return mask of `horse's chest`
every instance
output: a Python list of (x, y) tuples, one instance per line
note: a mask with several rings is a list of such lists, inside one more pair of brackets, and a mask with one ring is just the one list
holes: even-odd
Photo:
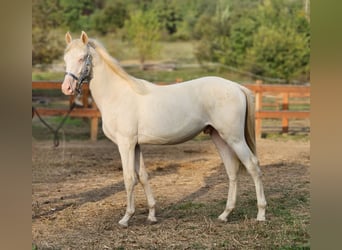
[(129, 137), (136, 134), (137, 132), (137, 122), (134, 118), (130, 112), (122, 113), (118, 113), (112, 112), (106, 115), (102, 115), (102, 125), (104, 134), (109, 138), (114, 141), (117, 141), (118, 136), (125, 136)]

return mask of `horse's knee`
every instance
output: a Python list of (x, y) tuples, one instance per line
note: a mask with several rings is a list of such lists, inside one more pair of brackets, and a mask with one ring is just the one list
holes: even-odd
[(228, 176), (229, 180), (229, 184), (230, 182), (233, 186), (233, 184), (236, 185), (237, 183), (237, 178), (238, 180), (237, 175), (230, 175)]
[(135, 174), (131, 175), (124, 175), (124, 180), (125, 186), (128, 191), (130, 191), (130, 189), (134, 189), (133, 188), (138, 182), (137, 178)]
[(139, 181), (143, 183), (147, 182), (149, 177), (147, 172), (145, 171), (140, 171), (138, 175)]

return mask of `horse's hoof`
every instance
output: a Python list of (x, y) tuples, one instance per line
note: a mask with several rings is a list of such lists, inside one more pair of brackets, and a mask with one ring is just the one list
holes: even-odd
[(148, 218), (147, 220), (147, 224), (149, 225), (153, 225), (158, 223), (158, 222), (156, 218), (152, 219)]
[(256, 220), (259, 221), (266, 221), (265, 214), (265, 210), (258, 212)]
[(266, 221), (266, 218), (265, 217), (261, 217), (259, 218), (258, 216), (256, 220), (262, 222)]
[(218, 219), (219, 222), (226, 223), (228, 221), (226, 217), (223, 217), (219, 216)]
[(128, 222), (126, 221), (119, 221), (118, 225), (119, 223), (119, 226), (126, 228), (128, 227)]

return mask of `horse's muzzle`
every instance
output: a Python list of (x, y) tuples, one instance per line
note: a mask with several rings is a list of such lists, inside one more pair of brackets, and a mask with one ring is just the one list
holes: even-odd
[(74, 90), (76, 83), (74, 79), (68, 75), (66, 75), (62, 84), (61, 87), (62, 92), (66, 95), (70, 95), (74, 94)]

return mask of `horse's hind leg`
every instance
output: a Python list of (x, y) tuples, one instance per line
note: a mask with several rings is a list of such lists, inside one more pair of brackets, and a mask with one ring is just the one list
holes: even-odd
[(261, 172), (258, 165), (258, 161), (257, 157), (253, 154), (244, 140), (239, 140), (241, 141), (231, 141), (229, 144), (236, 154), (249, 173), (250, 173), (253, 179), (255, 186), (257, 198), (258, 209), (257, 220), (260, 221), (264, 221), (265, 219), (266, 200), (265, 198), (263, 186), (261, 179)]
[(152, 190), (148, 181), (148, 175), (146, 171), (145, 167), (141, 150), (139, 145), (136, 146), (135, 155), (135, 159), (140, 161), (135, 164), (135, 170), (138, 177), (139, 181), (142, 185), (144, 189), (149, 209), (149, 211), (148, 220), (152, 223), (158, 222), (155, 216), (155, 200), (153, 196)]
[(218, 151), (224, 164), (229, 179), (229, 183), (228, 196), (225, 210), (218, 218), (219, 220), (226, 221), (228, 216), (235, 207), (236, 202), (237, 190), (237, 177), (239, 166), (239, 162), (234, 152), (228, 145), (220, 136), (216, 130), (211, 130), (211, 137)]

